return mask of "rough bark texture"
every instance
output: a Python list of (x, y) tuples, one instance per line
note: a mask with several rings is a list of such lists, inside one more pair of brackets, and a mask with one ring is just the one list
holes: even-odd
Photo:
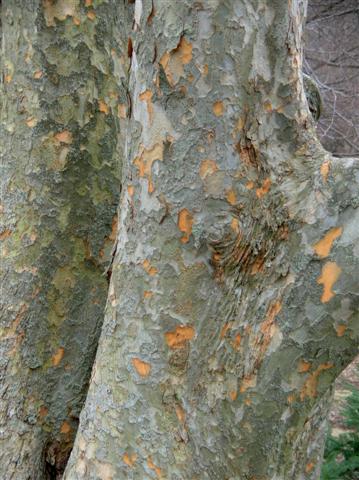
[(6, 480), (57, 478), (65, 466), (77, 427), (79, 414), (83, 404), (102, 322), (108, 283), (105, 273), (116, 234), (117, 218), (116, 214), (120, 187), (120, 159), (119, 124), (125, 115), (126, 91), (121, 86), (123, 70), (115, 24), (120, 22), (111, 3), (96, 1), (96, 12), (89, 1), (2, 0), (2, 114), (1, 231), (1, 336), (0, 353), (1, 383), (0, 478)]
[(235, 0), (199, 2), (138, 0), (126, 7), (133, 10), (132, 53), (129, 90), (132, 102), (132, 113), (126, 136), (118, 244), (105, 318), (87, 400), (81, 418), (79, 431), (64, 479), (124, 479), (293, 480), (318, 478), (324, 420), (332, 381), (356, 354), (359, 334), (357, 285), (358, 261), (358, 161), (332, 159), (318, 144), (305, 101), (301, 78), (301, 37), (306, 1)]

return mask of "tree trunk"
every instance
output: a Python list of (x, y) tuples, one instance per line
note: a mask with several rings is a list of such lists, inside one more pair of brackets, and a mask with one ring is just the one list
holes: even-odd
[(332, 159), (317, 142), (305, 99), (301, 77), (301, 37), (306, 1), (285, 2), (268, 0), (250, 1), (173, 2), (136, 0), (131, 41), (133, 46), (129, 86), (132, 105), (123, 170), (118, 242), (104, 323), (89, 390), (75, 445), (64, 478), (69, 479), (236, 479), (318, 479), (323, 423), (332, 381), (356, 354), (359, 334), (357, 318), (358, 226), (358, 161)]
[(90, 6), (80, 6), (80, 1), (2, 0), (2, 48), (3, 52), (1, 213), (4, 219), (0, 230), (2, 282), (1, 287), (1, 397), (0, 477), (5, 480), (56, 478), (64, 470), (77, 428), (79, 414), (84, 401), (101, 326), (108, 285), (105, 273), (116, 233), (117, 218), (116, 214), (120, 184), (120, 152), (123, 142), (118, 143), (119, 127), (123, 111), (117, 107), (126, 103), (126, 91), (120, 86), (121, 64), (115, 24), (118, 19), (113, 13), (113, 5), (99, 2), (96, 11)]
[[(2, 320), (2, 399), (4, 403), (1, 478), (21, 479), (55, 478), (70, 447), (96, 345), (106, 287), (102, 261), (120, 182), (122, 186), (117, 245), (101, 337), (78, 432), (64, 479), (107, 480), (157, 478), (176, 480), (293, 480), (318, 478), (326, 411), (334, 379), (356, 354), (359, 334), (357, 288), (358, 256), (358, 161), (332, 159), (318, 144), (306, 103), (301, 74), (301, 35), (307, 1), (255, 0), (168, 1), (162, 0), (50, 0), (6, 1), (3, 10), (4, 92), (4, 212), (8, 222), (2, 232), (4, 276)], [(124, 150), (121, 180), (118, 159)]]

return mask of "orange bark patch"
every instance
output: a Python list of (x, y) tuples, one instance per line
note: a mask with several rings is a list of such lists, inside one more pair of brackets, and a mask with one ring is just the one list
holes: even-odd
[(158, 272), (157, 268), (153, 267), (150, 263), (149, 260), (145, 259), (142, 264), (144, 269), (150, 276), (153, 276), (157, 274)]
[(226, 198), (229, 204), (231, 205), (235, 205), (237, 201), (236, 196), (235, 190), (231, 189), (226, 192)]
[(341, 324), (335, 327), (336, 332), (338, 337), (342, 337), (345, 333), (345, 332), (347, 329), (347, 325)]
[(63, 347), (59, 347), (56, 353), (52, 356), (51, 361), (52, 359), (52, 365), (57, 367), (63, 358), (64, 354), (65, 351)]
[(153, 95), (151, 91), (150, 90), (146, 90), (138, 96), (141, 101), (145, 101), (147, 105), (147, 110), (150, 124), (152, 123), (153, 117), (153, 108), (152, 97)]
[(137, 455), (133, 453), (133, 454), (130, 455), (126, 453), (123, 456), (123, 461), (127, 466), (132, 467), (135, 463), (137, 459)]
[(300, 360), (300, 361), (297, 368), (298, 373), (304, 373), (309, 371), (311, 367), (311, 363), (304, 360)]
[(73, 141), (73, 137), (71, 132), (67, 130), (64, 130), (64, 131), (57, 133), (54, 136), (57, 141), (63, 143), (67, 144), (71, 144)]
[(109, 111), (109, 106), (103, 100), (99, 100), (98, 102), (99, 106), (99, 111), (105, 114), (106, 115), (108, 115)]
[(187, 243), (189, 240), (191, 233), (192, 233), (193, 217), (189, 210), (185, 208), (180, 211), (178, 215), (178, 227), (181, 232), (183, 232), (183, 236), (180, 239), (182, 243)]
[(237, 391), (234, 390), (229, 392), (229, 396), (231, 400), (231, 401), (235, 401), (237, 397)]
[(134, 193), (134, 189), (135, 190), (133, 185), (128, 185), (127, 190), (130, 197), (133, 197)]
[(334, 285), (340, 276), (342, 271), (340, 267), (334, 262), (328, 262), (322, 267), (322, 272), (316, 283), (323, 285), (323, 293), (321, 299), (321, 303), (325, 303), (331, 300), (331, 298), (335, 295), (332, 289)]
[(148, 467), (151, 469), (155, 471), (157, 478), (161, 479), (162, 477), (162, 472), (160, 468), (154, 464), (151, 457), (148, 457), (147, 462)]
[(238, 333), (235, 337), (233, 344), (233, 347), (237, 350), (239, 349), (241, 342), (241, 335)]
[(315, 252), (319, 257), (324, 258), (328, 256), (332, 247), (334, 240), (341, 236), (343, 231), (343, 227), (335, 227), (337, 228), (333, 228), (328, 232), (326, 233), (324, 237), (313, 246), (313, 248)]
[(203, 180), (208, 176), (212, 175), (214, 173), (218, 170), (218, 167), (215, 161), (210, 159), (206, 159), (201, 162), (199, 173), (199, 174), (202, 180)]
[(249, 181), (246, 185), (246, 188), (249, 189), (253, 189), (255, 185), (253, 181)]
[(77, 26), (79, 26), (81, 23), (80, 19), (77, 17), (73, 17), (73, 23)]
[(165, 333), (165, 338), (168, 346), (172, 349), (176, 349), (184, 347), (188, 341), (192, 340), (195, 334), (194, 327), (186, 325), (188, 326), (179, 326), (175, 328), (175, 330)]
[(270, 178), (268, 178), (264, 180), (262, 184), (262, 187), (256, 189), (256, 194), (258, 198), (261, 198), (268, 193), (269, 189), (270, 191), (271, 182)]
[(315, 398), (317, 394), (318, 380), (320, 373), (333, 367), (333, 363), (327, 362), (329, 363), (322, 364), (311, 374), (309, 376), (305, 382), (302, 388), (300, 395), (302, 402), (306, 397), (311, 398)]
[(146, 290), (145, 292), (144, 290), (144, 298), (149, 298), (153, 296), (153, 292), (151, 291)]
[(226, 323), (223, 327), (222, 327), (220, 335), (220, 338), (223, 339), (226, 335), (228, 331), (231, 327), (233, 323), (231, 322)]
[(273, 333), (272, 331), (275, 318), (277, 315), (281, 310), (281, 301), (277, 301), (273, 304), (272, 304), (268, 310), (267, 315), (265, 320), (262, 324), (260, 329), (266, 340), (267, 341), (269, 342), (271, 338)]
[(320, 168), (320, 172), (322, 176), (324, 181), (326, 182), (327, 181), (330, 169), (330, 165), (329, 161), (324, 161)]
[(155, 190), (152, 181), (152, 166), (155, 161), (163, 161), (163, 143), (157, 143), (151, 149), (146, 149), (142, 146), (139, 156), (134, 159), (134, 163), (138, 169), (140, 177), (146, 177), (148, 181), (148, 192), (151, 193)]
[(148, 363), (141, 360), (137, 358), (133, 358), (132, 361), (132, 363), (138, 374), (143, 377), (147, 377), (149, 374), (151, 369), (151, 365)]
[(7, 229), (3, 230), (0, 234), (0, 241), (3, 241), (11, 236), (12, 232), (10, 229)]
[(213, 113), (218, 117), (222, 116), (224, 112), (224, 106), (223, 101), (216, 101), (213, 105)]
[(163, 68), (166, 75), (168, 81), (171, 86), (174, 86), (178, 81), (180, 77), (184, 77), (184, 65), (189, 64), (192, 59), (192, 44), (182, 37), (176, 49), (170, 52), (166, 52), (160, 59), (160, 63)]
[(43, 72), (41, 70), (37, 70), (37, 72), (36, 70), (33, 76), (35, 79), (39, 79), (43, 76)]
[(243, 379), (240, 388), (240, 393), (244, 393), (247, 389), (255, 387), (257, 382), (257, 378), (256, 374), (251, 374), (253, 375), (245, 376)]
[(68, 434), (71, 430), (71, 425), (66, 421), (64, 421), (61, 426), (60, 429), (60, 433), (64, 434)]
[(311, 462), (307, 463), (307, 464), (305, 468), (305, 471), (306, 473), (310, 473), (313, 469), (315, 467), (315, 463), (314, 462)]

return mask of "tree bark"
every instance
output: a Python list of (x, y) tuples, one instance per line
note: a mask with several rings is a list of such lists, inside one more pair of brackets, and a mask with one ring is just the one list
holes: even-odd
[(305, 100), (301, 74), (301, 36), (306, 6), (305, 0), (213, 1), (209, 2), (137, 0), (133, 8), (132, 54), (129, 87), (132, 109), (126, 137), (117, 250), (103, 328), (89, 390), (75, 444), (64, 478), (113, 480), (131, 478), (259, 480), (318, 479), (322, 446), (321, 434), (331, 383), (358, 351), (358, 247), (358, 161), (333, 159), (319, 146)]
[(126, 90), (121, 86), (126, 66), (120, 57), (123, 49), (116, 33), (121, 23), (113, 3), (97, 2), (96, 12), (91, 1), (82, 6), (79, 0), (66, 1), (2, 0), (2, 140), (1, 209), (3, 220), (0, 232), (2, 281), (1, 286), (1, 391), (0, 477), (5, 480), (57, 478), (63, 471), (72, 446), (78, 423), (78, 417), (84, 401), (101, 326), (108, 287), (106, 273), (116, 233), (119, 192), (122, 141), (118, 142), (120, 124), (125, 116)]

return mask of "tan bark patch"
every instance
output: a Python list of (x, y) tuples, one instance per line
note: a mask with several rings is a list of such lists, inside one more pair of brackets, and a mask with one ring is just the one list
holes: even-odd
[(141, 101), (145, 101), (147, 105), (147, 110), (149, 118), (149, 122), (151, 125), (153, 118), (153, 107), (152, 98), (153, 94), (150, 90), (146, 90), (138, 96)]
[(95, 11), (91, 10), (87, 13), (87, 17), (92, 21), (94, 21), (96, 17), (96, 15)]
[(128, 185), (127, 190), (130, 197), (133, 197), (134, 193), (135, 190), (133, 185)]
[(153, 470), (155, 471), (157, 478), (161, 479), (162, 477), (162, 471), (159, 467), (154, 464), (151, 457), (148, 457), (147, 462), (148, 467)]
[(64, 354), (65, 351), (63, 347), (59, 347), (55, 354), (53, 355), (51, 359), (52, 361), (52, 365), (57, 367), (63, 358)]
[(320, 172), (322, 176), (324, 181), (326, 182), (327, 181), (330, 169), (330, 165), (329, 161), (324, 161), (320, 168)]
[(44, 405), (42, 405), (39, 410), (39, 414), (40, 418), (43, 418), (47, 416), (48, 412), (48, 408)]
[(163, 143), (156, 143), (151, 149), (145, 149), (142, 145), (141, 147), (139, 156), (134, 159), (134, 163), (139, 171), (139, 176), (147, 178), (148, 182), (148, 192), (151, 193), (155, 190), (152, 181), (152, 166), (155, 161), (163, 161)]
[(43, 0), (42, 5), (43, 3), (44, 15), (47, 26), (55, 26), (56, 24), (55, 19), (62, 21), (66, 19), (67, 16), (74, 16), (78, 11), (79, 4), (79, 0), (58, 0), (55, 2), (52, 0)]
[(311, 398), (315, 398), (317, 394), (318, 381), (320, 373), (333, 367), (333, 363), (329, 362), (328, 363), (322, 364), (311, 374), (309, 376), (305, 382), (302, 388), (300, 395), (302, 402), (306, 397)]
[(180, 239), (182, 243), (187, 243), (189, 240), (191, 233), (192, 233), (193, 217), (189, 210), (185, 208), (180, 211), (178, 215), (178, 227), (181, 232), (183, 232), (183, 236)]
[(43, 74), (44, 73), (40, 70), (36, 70), (38, 71), (35, 71), (33, 77), (34, 79), (38, 79), (42, 78)]
[(343, 231), (343, 227), (335, 227), (325, 234), (325, 236), (313, 246), (313, 248), (315, 252), (319, 257), (324, 258), (328, 256), (332, 247), (334, 240), (341, 236)]
[(213, 105), (213, 113), (218, 117), (222, 116), (224, 112), (224, 106), (223, 101), (216, 101)]
[(347, 329), (347, 325), (341, 324), (340, 324), (336, 326), (335, 329), (338, 337), (342, 337)]
[(239, 220), (237, 218), (233, 218), (231, 221), (231, 229), (238, 235), (240, 231), (239, 224)]
[(323, 266), (321, 274), (316, 283), (323, 285), (323, 293), (321, 299), (321, 303), (325, 303), (331, 300), (331, 298), (336, 294), (331, 290), (341, 274), (342, 270), (335, 262), (328, 262)]
[(183, 424), (185, 423), (185, 421), (186, 417), (185, 412), (181, 406), (180, 405), (176, 405), (175, 409), (178, 420)]
[(150, 374), (151, 366), (150, 364), (141, 360), (137, 358), (133, 358), (132, 361), (132, 363), (138, 374), (143, 377), (147, 377)]
[(111, 464), (99, 463), (96, 466), (97, 469), (97, 473), (101, 480), (114, 480), (114, 468)]
[(123, 456), (123, 460), (126, 465), (130, 467), (133, 467), (137, 459), (137, 455), (133, 453), (133, 454), (130, 455), (126, 453)]
[(72, 144), (73, 140), (73, 137), (71, 132), (67, 130), (64, 130), (64, 131), (57, 133), (54, 136), (55, 139), (59, 142), (67, 144)]
[(186, 343), (194, 338), (195, 332), (194, 327), (187, 325), (185, 326), (179, 326), (175, 328), (175, 330), (165, 333), (165, 338), (168, 346), (172, 349), (176, 349), (185, 347)]
[(125, 119), (127, 115), (127, 108), (126, 104), (119, 104), (117, 108), (118, 110), (118, 117), (122, 119)]
[(184, 65), (189, 64), (192, 59), (192, 44), (183, 37), (181, 37), (180, 41), (176, 49), (172, 50), (171, 52), (167, 52), (161, 57), (160, 62), (165, 72), (168, 81), (171, 86), (174, 86), (178, 81), (180, 77), (184, 77)]
[(29, 117), (26, 121), (26, 125), (31, 128), (35, 127), (37, 124), (37, 119), (33, 117)]
[(201, 162), (199, 173), (202, 180), (204, 180), (207, 176), (211, 175), (217, 171), (218, 167), (215, 161), (211, 159), (206, 159)]

